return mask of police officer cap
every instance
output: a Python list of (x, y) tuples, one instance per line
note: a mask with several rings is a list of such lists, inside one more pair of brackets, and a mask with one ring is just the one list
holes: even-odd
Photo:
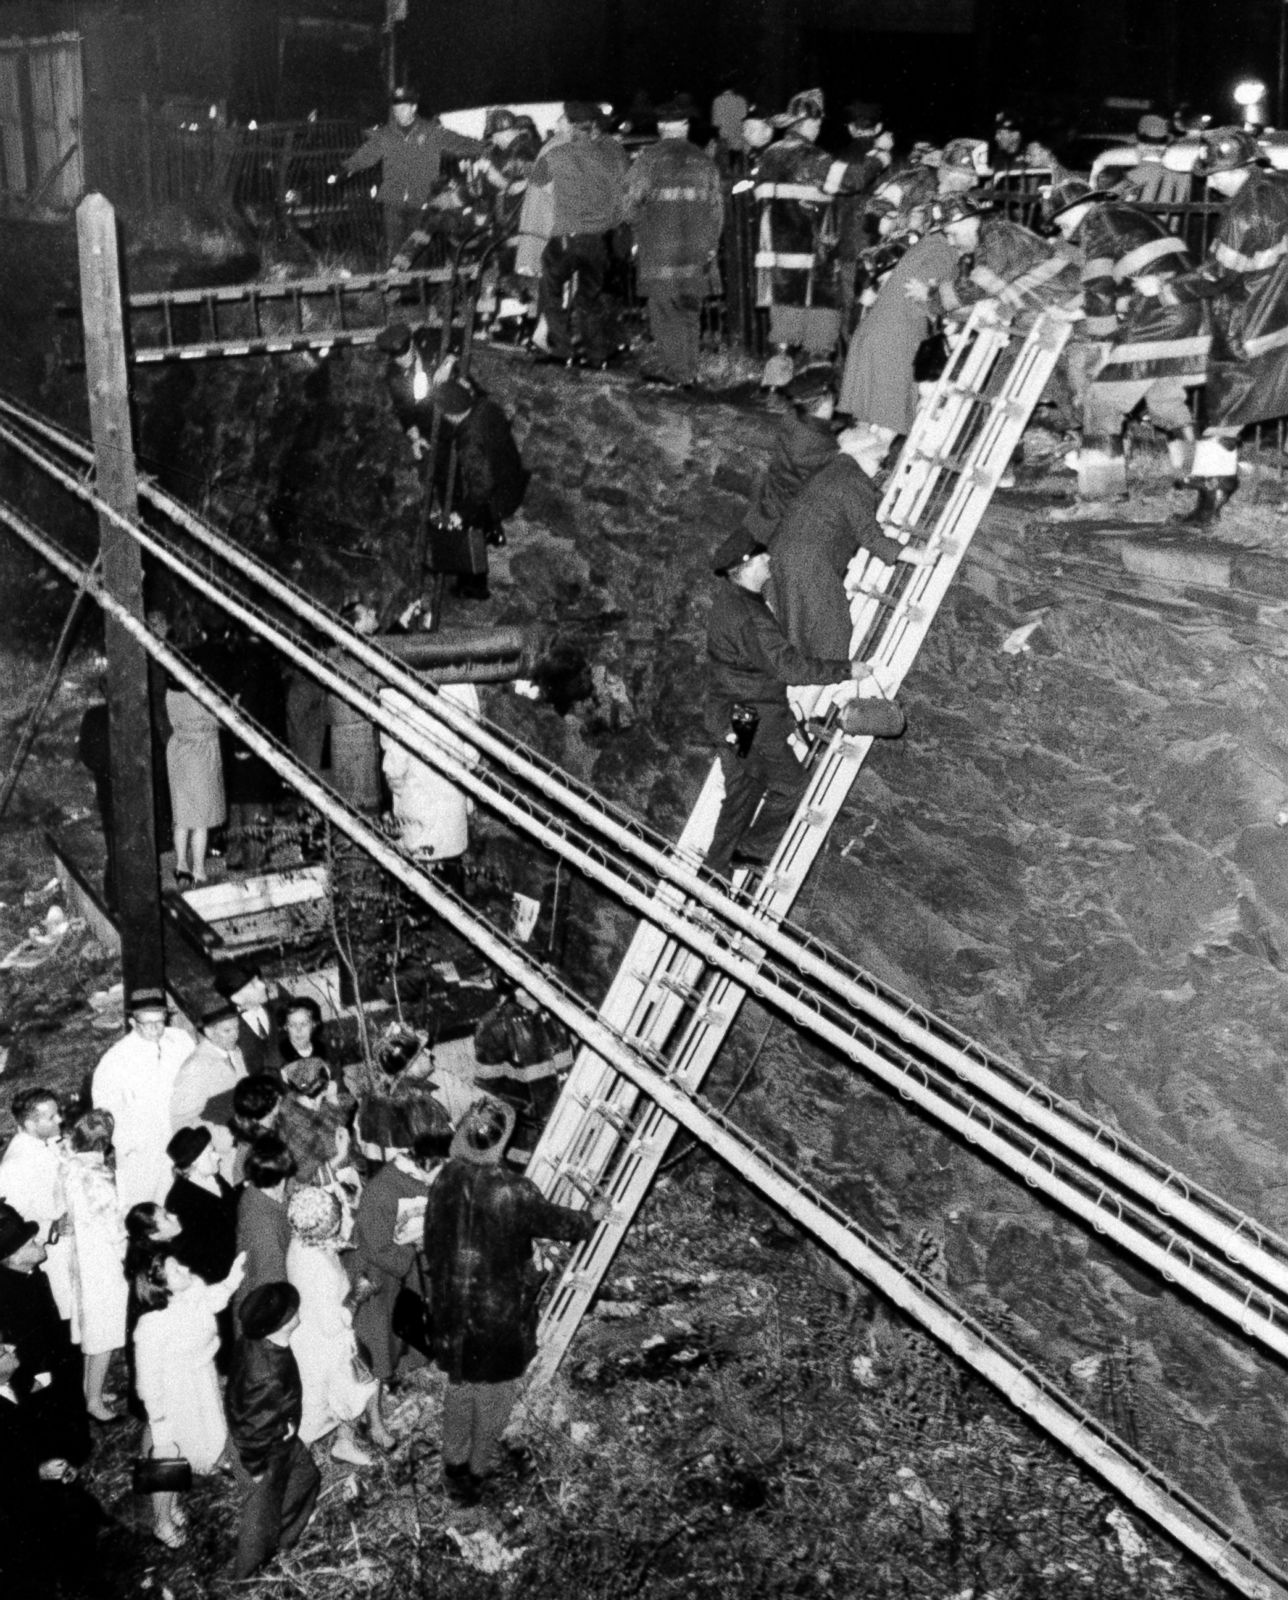
[(129, 992), (127, 1008), (131, 1015), (149, 1011), (168, 1011), (168, 1002), (164, 990), (159, 987), (137, 988)]
[(568, 123), (575, 126), (590, 126), (598, 122), (601, 114), (598, 106), (590, 102), (568, 101), (564, 107), (564, 115)]
[(411, 347), (412, 337), (411, 330), (408, 325), (402, 322), (395, 322), (389, 324), (380, 331), (375, 342), (376, 348), (387, 354), (396, 356), (404, 354)]
[(655, 113), (658, 123), (671, 123), (688, 122), (693, 118), (694, 114), (693, 108), (678, 96), (658, 106)]
[(767, 551), (768, 547), (759, 541), (750, 541), (743, 530), (739, 529), (722, 542), (713, 555), (712, 570), (716, 575), (723, 576), (744, 562)]
[(292, 1284), (279, 1280), (260, 1285), (247, 1294), (237, 1315), (244, 1335), (248, 1339), (264, 1338), (279, 1331), (299, 1311), (300, 1299), (298, 1290)]
[(879, 104), (859, 101), (855, 100), (845, 107), (846, 123), (863, 127), (873, 127), (882, 121), (882, 109)]
[(404, 84), (395, 88), (391, 95), (391, 105), (404, 104), (419, 105), (419, 96), (414, 87)]

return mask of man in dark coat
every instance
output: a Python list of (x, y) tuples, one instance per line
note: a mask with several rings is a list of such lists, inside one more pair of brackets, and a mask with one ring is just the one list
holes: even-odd
[(282, 1138), (268, 1132), (254, 1142), (245, 1162), (246, 1181), (238, 1199), (236, 1250), (247, 1255), (244, 1277), (233, 1298), (234, 1315), (256, 1287), (285, 1278), (287, 1249), (291, 1235), (286, 1204), (287, 1183), (297, 1172), (295, 1161)]
[[(610, 261), (608, 236), (624, 221), (629, 160), (620, 144), (600, 133), (598, 107), (585, 102), (567, 102), (561, 124), (568, 137), (550, 142), (538, 157), (529, 178), (530, 189), (548, 190), (553, 213), (551, 234), (543, 250), (538, 305), (546, 324), (550, 360), (569, 362), (577, 355), (577, 339), (585, 362), (593, 366), (604, 366), (615, 351), (604, 287)], [(564, 306), (565, 288), (575, 279), (571, 306)]]
[(855, 100), (845, 109), (850, 141), (840, 153), (851, 174), (844, 191), (835, 202), (837, 233), (837, 265), (842, 319), (841, 328), (842, 339), (847, 342), (858, 320), (858, 272), (860, 257), (873, 242), (868, 226), (868, 202), (878, 182), (891, 164), (892, 136), (885, 131), (880, 106)]
[(5, 1491), (0, 1496), (0, 1590), (8, 1600), (52, 1600), (56, 1594), (96, 1595), (114, 1592), (106, 1582), (96, 1582), (96, 1537), (104, 1518), (101, 1507), (77, 1480), (76, 1468), (59, 1455), (32, 1395), (30, 1374), (24, 1373), (4, 1316), (0, 1313), (0, 1476)]
[(1237, 486), (1238, 440), (1244, 425), (1288, 415), (1288, 175), (1259, 168), (1260, 152), (1255, 136), (1242, 128), (1224, 128), (1204, 134), (1193, 172), (1228, 199), (1201, 267), (1166, 280), (1160, 275), (1137, 277), (1136, 291), (1171, 307), (1207, 300), (1212, 306), (1212, 330), (1206, 372), (1206, 427), (1196, 446), (1192, 470), (1199, 501), (1185, 521), (1201, 526), (1212, 525)]
[(81, 1361), (66, 1324), (60, 1317), (45, 1273), (38, 1270), (47, 1255), (36, 1223), (27, 1221), (7, 1203), (0, 1202), (0, 1318), (17, 1357), (18, 1371), (11, 1381), (49, 1457), (58, 1457), (77, 1467), (89, 1458), (91, 1444), (82, 1384)]
[(434, 1320), (433, 1358), (449, 1377), (443, 1407), (441, 1450), (445, 1489), (459, 1503), (474, 1503), (493, 1464), (496, 1446), (513, 1406), (521, 1377), (536, 1351), (536, 1302), (540, 1284), (532, 1262), (532, 1244), (539, 1238), (579, 1241), (589, 1237), (608, 1209), (598, 1201), (582, 1212), (545, 1200), (530, 1180), (506, 1169), (501, 1162), (516, 1116), (511, 1108), (490, 1102), (472, 1109), (458, 1127), (451, 1158), (429, 1192), (425, 1217), (424, 1242)]
[(724, 214), (720, 174), (713, 160), (689, 141), (689, 115), (683, 106), (673, 102), (658, 109), (659, 141), (642, 151), (631, 168), (627, 190), (627, 210), (634, 234), (639, 291), (647, 300), (654, 361), (645, 376), (668, 387), (690, 385), (698, 378), (700, 316), (720, 238)]
[(422, 119), (418, 114), (418, 95), (410, 87), (402, 86), (393, 91), (389, 122), (373, 130), (359, 149), (342, 166), (345, 177), (380, 166), (379, 198), (384, 212), (386, 246), (391, 259), (397, 256), (440, 187), (444, 157), (469, 157), (482, 155), (484, 144), (446, 129), (436, 118)]
[[(725, 785), (724, 800), (706, 862), (716, 875), (727, 876), (732, 866), (762, 865), (769, 860), (807, 785), (808, 773), (797, 760), (789, 742), (797, 727), (786, 698), (787, 686), (858, 681), (870, 675), (866, 663), (851, 663), (845, 650), (832, 660), (807, 657), (785, 635), (762, 597), (771, 573), (770, 555), (763, 545), (745, 543), (745, 536), (736, 533), (716, 554), (713, 570), (727, 580), (719, 585), (708, 623), (707, 652), (711, 668), (706, 709), (707, 727), (718, 744)], [(737, 740), (735, 714), (753, 716), (750, 739)]]
[(838, 449), (832, 421), (835, 406), (831, 369), (817, 368), (795, 380), (787, 392), (792, 403), (775, 436), (768, 462), (754, 489), (741, 527), (749, 543), (770, 544), (790, 504), (804, 485), (835, 458)]
[(235, 1448), (243, 1496), (233, 1577), (238, 1581), (251, 1577), (280, 1550), (291, 1550), (302, 1534), (316, 1505), (321, 1479), (311, 1453), (298, 1437), (302, 1411), (302, 1388), (298, 1366), (288, 1341), (299, 1323), (299, 1291), (281, 1279), (262, 1284), (245, 1297), (238, 1314), (242, 1336), (236, 1346), (226, 1394), (230, 1438)]
[(874, 465), (872, 439), (868, 430), (853, 427), (838, 437), (836, 455), (794, 496), (769, 544), (773, 559), (769, 596), (779, 627), (794, 647), (808, 657), (848, 660), (852, 625), (845, 577), (858, 550), (865, 549), (880, 562), (917, 564), (923, 559), (915, 548), (882, 534), (876, 516), (878, 495), (861, 461)]

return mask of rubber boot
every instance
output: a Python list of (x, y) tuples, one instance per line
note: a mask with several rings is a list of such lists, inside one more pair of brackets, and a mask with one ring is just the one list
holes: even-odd
[(1205, 437), (1198, 440), (1194, 450), (1191, 484), (1198, 490), (1198, 499), (1193, 509), (1179, 520), (1185, 525), (1193, 527), (1210, 527), (1218, 522), (1222, 508), (1238, 489), (1238, 456), (1237, 443), (1232, 445), (1222, 438)]
[(1076, 501), (1072, 507), (1061, 507), (1049, 513), (1052, 522), (1068, 522), (1099, 519), (1112, 516), (1114, 507), (1127, 499), (1126, 461), (1121, 438), (1087, 437), (1078, 451), (1075, 464), (1077, 475)]
[(1104, 437), (1085, 440), (1079, 452), (1077, 464), (1077, 493), (1079, 499), (1090, 502), (1105, 503), (1127, 499), (1126, 463), (1122, 439)]
[(1185, 486), (1192, 477), (1196, 435), (1194, 428), (1187, 428), (1170, 435), (1167, 444), (1168, 455), (1175, 475), (1173, 487), (1180, 488)]
[(1238, 477), (1215, 477), (1191, 480), (1191, 486), (1197, 489), (1198, 495), (1196, 503), (1192, 510), (1179, 519), (1182, 524), (1193, 527), (1211, 527), (1219, 522), (1221, 510), (1236, 491), (1238, 484)]

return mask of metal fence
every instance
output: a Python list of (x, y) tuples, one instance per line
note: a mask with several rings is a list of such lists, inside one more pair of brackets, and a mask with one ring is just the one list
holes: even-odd
[(342, 161), (361, 144), (365, 130), (354, 120), (308, 121), (231, 127), (150, 109), (146, 104), (94, 100), (87, 109), (87, 182), (118, 206), (145, 214), (167, 205), (214, 203), (231, 206), (258, 224), (287, 221), (324, 252), (350, 253), (375, 259), (383, 245), (382, 213), (371, 193), (370, 174), (349, 181), (341, 176)]

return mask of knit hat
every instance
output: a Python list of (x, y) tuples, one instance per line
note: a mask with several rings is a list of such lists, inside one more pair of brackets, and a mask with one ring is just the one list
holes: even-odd
[(1140, 140), (1151, 143), (1164, 143), (1169, 139), (1170, 131), (1166, 119), (1156, 114), (1145, 114), (1138, 120), (1136, 132)]
[(172, 1137), (166, 1147), (166, 1153), (173, 1166), (181, 1172), (188, 1170), (212, 1142), (210, 1129), (202, 1125), (181, 1127)]
[(298, 1188), (288, 1202), (288, 1221), (295, 1236), (305, 1243), (318, 1244), (327, 1242), (337, 1237), (341, 1231), (342, 1209), (339, 1200), (328, 1190), (310, 1186)]
[(298, 1290), (288, 1282), (277, 1280), (258, 1286), (247, 1294), (239, 1310), (238, 1319), (244, 1336), (249, 1339), (261, 1339), (279, 1331), (299, 1311), (300, 1297)]

